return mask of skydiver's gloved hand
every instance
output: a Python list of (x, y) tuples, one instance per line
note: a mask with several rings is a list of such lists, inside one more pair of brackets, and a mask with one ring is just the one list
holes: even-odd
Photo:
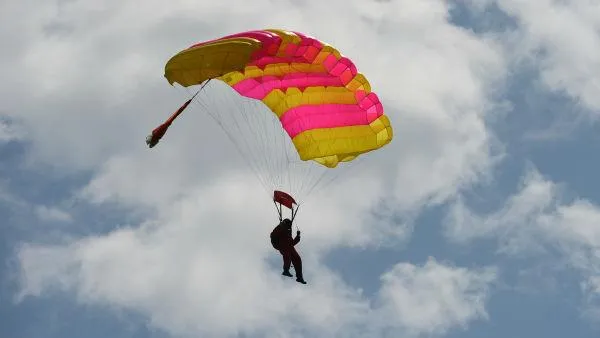
[(300, 232), (298, 229), (297, 234), (298, 238), (300, 236)]

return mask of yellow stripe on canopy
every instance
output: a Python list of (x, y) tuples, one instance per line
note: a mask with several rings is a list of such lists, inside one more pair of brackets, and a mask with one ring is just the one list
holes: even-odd
[(382, 115), (368, 125), (331, 128), (315, 129), (306, 131), (294, 137), (293, 142), (302, 160), (312, 159), (328, 167), (335, 167), (339, 162), (351, 160), (359, 154), (378, 149), (391, 141), (393, 137), (393, 133), (390, 122), (386, 115)]

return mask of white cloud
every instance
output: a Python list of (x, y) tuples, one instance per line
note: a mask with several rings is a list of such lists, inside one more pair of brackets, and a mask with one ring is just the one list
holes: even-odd
[(420, 267), (405, 263), (396, 264), (393, 269), (382, 276), (383, 283), (379, 297), (385, 305), (381, 310), (382, 320), (393, 326), (406, 327), (412, 334), (439, 335), (444, 334), (450, 329), (456, 326), (466, 327), (468, 323), (476, 319), (488, 319), (485, 304), (489, 295), (490, 284), (496, 280), (496, 269), (489, 268), (478, 270), (471, 270), (443, 265), (430, 258), (424, 266)]
[(13, 124), (6, 121), (0, 119), (0, 142), (7, 142), (16, 140), (20, 140), (24, 138), (24, 134), (22, 130)]
[(390, 147), (397, 155), (394, 165), (397, 169), (389, 179), (395, 183), (396, 188), (394, 196), (398, 203), (394, 208), (410, 210), (426, 202), (440, 202), (451, 196), (461, 187), (479, 179), (493, 164), (492, 156), (498, 155), (498, 149), (494, 149), (494, 139), (484, 125), (486, 113), (494, 110), (495, 104), (489, 99), (504, 74), (504, 56), (496, 42), (473, 35), (470, 31), (459, 28), (448, 23), (448, 5), (441, 1), (421, 1), (418, 5), (410, 1), (395, 1), (363, 14), (373, 22), (372, 26), (382, 37), (378, 39), (367, 39), (372, 45), (382, 43), (368, 50), (382, 50), (381, 55), (364, 59), (374, 59), (373, 63), (366, 62), (366, 66), (377, 67), (366, 71), (378, 83), (388, 84), (378, 89), (392, 105), (387, 112), (395, 118), (396, 140)]
[(72, 216), (68, 213), (61, 209), (56, 207), (38, 206), (35, 210), (39, 218), (43, 221), (51, 221), (68, 222), (72, 221)]
[(459, 201), (454, 205), (448, 215), (446, 226), (448, 238), (459, 243), (468, 243), (481, 238), (499, 238), (499, 253), (518, 257), (533, 255), (550, 258), (553, 262), (552, 268), (556, 270), (573, 269), (579, 273), (585, 286), (581, 289), (594, 299), (598, 291), (597, 282), (600, 271), (600, 206), (584, 199), (566, 200), (560, 186), (542, 176), (538, 171), (531, 169), (525, 176), (518, 192), (508, 198), (505, 204), (498, 210), (485, 215), (478, 214), (469, 209), (465, 204)]
[(446, 230), (448, 237), (454, 241), (464, 243), (479, 238), (500, 235), (502, 240), (500, 250), (507, 252), (521, 252), (535, 249), (537, 241), (531, 232), (540, 230), (528, 224), (536, 220), (539, 215), (553, 206), (557, 188), (553, 183), (543, 179), (537, 171), (530, 171), (524, 177), (518, 193), (509, 197), (502, 208), (488, 215), (481, 216), (473, 212), (459, 199), (453, 206), (448, 215), (448, 226)]
[(589, 110), (594, 118), (600, 109), (600, 99), (597, 94), (600, 90), (600, 28), (600, 9), (595, 1), (583, 0), (558, 1), (550, 0), (523, 1), (515, 0), (492, 0), (482, 1), (468, 1), (479, 9), (484, 9), (486, 4), (495, 4), (508, 15), (516, 20), (517, 25), (514, 31), (509, 31), (503, 40), (508, 42), (512, 57), (518, 62), (525, 61), (534, 61), (540, 72), (540, 80), (547, 88), (558, 93), (564, 93), (571, 97), (578, 104)]

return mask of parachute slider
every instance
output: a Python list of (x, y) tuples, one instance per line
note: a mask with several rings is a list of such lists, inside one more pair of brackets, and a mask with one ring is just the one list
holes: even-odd
[(295, 200), (290, 195), (286, 193), (281, 191), (275, 190), (274, 193), (274, 201), (283, 205), (290, 209), (294, 208), (293, 207), (293, 204), (297, 204)]
[[(282, 211), (281, 207), (282, 205), (292, 210), (292, 214), (291, 219), (293, 221), (297, 213), (299, 206), (293, 197), (286, 193), (275, 189), (274, 193), (273, 198), (279, 217), (280, 221), (283, 219), (282, 215)], [(295, 211), (293, 205), (296, 204), (297, 206)]]

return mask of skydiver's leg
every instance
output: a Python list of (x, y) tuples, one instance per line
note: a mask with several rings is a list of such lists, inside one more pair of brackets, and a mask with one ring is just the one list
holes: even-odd
[(292, 276), (289, 271), (291, 265), (291, 261), (289, 248), (284, 247), (279, 249), (280, 254), (282, 255), (283, 263), (283, 271), (282, 275), (289, 276), (287, 277), (292, 277)]
[(302, 265), (302, 261), (300, 256), (293, 246), (290, 251), (290, 257), (293, 265), (296, 272), (296, 280), (304, 284), (306, 283), (303, 278)]

